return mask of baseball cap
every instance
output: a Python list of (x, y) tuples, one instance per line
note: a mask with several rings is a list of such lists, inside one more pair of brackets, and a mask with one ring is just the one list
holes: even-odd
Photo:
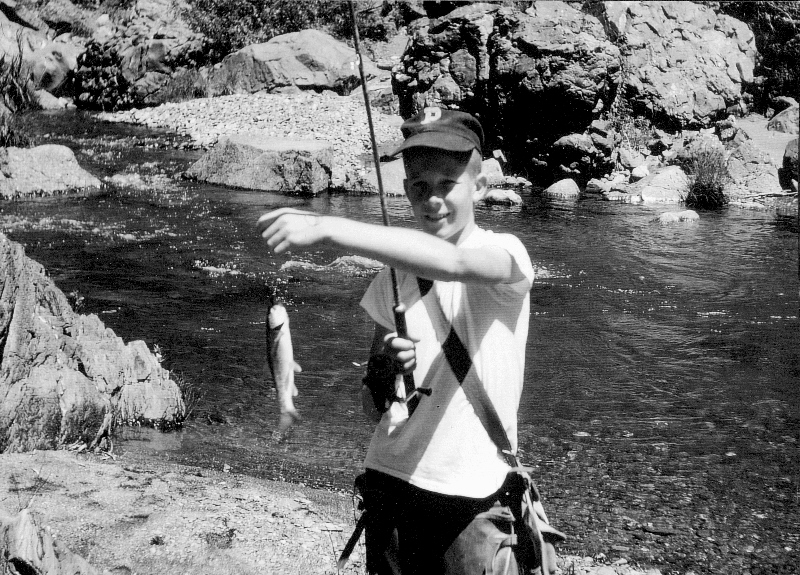
[(483, 130), (478, 120), (468, 113), (436, 107), (426, 107), (421, 112), (404, 122), (400, 128), (405, 140), (390, 156), (397, 156), (404, 150), (414, 147), (428, 147), (457, 152), (466, 152), (476, 149), (481, 153), (483, 142)]

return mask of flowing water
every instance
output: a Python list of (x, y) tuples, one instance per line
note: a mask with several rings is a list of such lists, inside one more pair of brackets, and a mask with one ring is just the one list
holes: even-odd
[[(635, 479), (645, 490), (661, 477), (679, 478), (702, 472), (714, 478), (715, 494), (744, 484), (750, 492), (768, 491), (797, 507), (800, 427), (797, 223), (776, 220), (773, 213), (732, 208), (702, 214), (699, 223), (661, 226), (650, 219), (671, 207), (624, 205), (587, 197), (575, 202), (552, 201), (528, 192), (520, 209), (477, 208), (478, 225), (518, 235), (527, 247), (539, 274), (533, 290), (525, 389), (519, 416), (521, 452), (547, 476), (575, 460), (584, 462), (581, 472), (619, 487), (618, 500)], [(183, 462), (322, 486), (348, 488), (362, 461), (372, 426), (361, 414), (358, 391), (373, 327), (357, 304), (370, 279), (330, 270), (280, 270), (288, 258), (324, 266), (342, 254), (323, 247), (282, 257), (264, 251), (253, 224), (264, 211), (286, 205), (379, 223), (380, 209), (377, 197), (332, 195), (307, 200), (181, 181), (179, 175), (200, 153), (158, 148), (157, 143), (179, 141), (137, 127), (96, 123), (88, 115), (40, 115), (35, 130), (75, 149), (82, 164), (97, 175), (127, 174), (99, 195), (1, 203), (0, 227), (48, 270), (58, 286), (80, 304), (80, 313), (95, 313), (124, 340), (142, 339), (163, 354), (163, 363), (202, 396), (182, 431), (164, 434), (135, 429), (124, 431), (118, 450), (145, 453)], [(300, 393), (296, 403), (304, 419), (281, 443), (272, 438), (277, 419), (275, 394), (265, 373), (265, 315), (271, 289), (287, 299), (297, 360), (304, 369), (295, 379)], [(393, 225), (412, 226), (411, 214), (402, 198), (387, 200)], [(631, 470), (626, 463), (645, 458), (649, 465)]]

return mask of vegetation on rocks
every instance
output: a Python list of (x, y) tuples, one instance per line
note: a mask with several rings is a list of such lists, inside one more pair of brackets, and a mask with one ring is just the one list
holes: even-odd
[[(180, 13), (193, 30), (206, 36), (218, 58), (251, 44), (264, 42), (275, 36), (310, 28), (324, 30), (337, 38), (352, 37), (349, 4), (340, 0), (310, 0), (302, 2), (295, 0), (187, 0), (187, 7)], [(360, 14), (359, 31), (365, 38), (385, 39), (388, 34), (388, 30), (382, 18), (381, 7), (383, 3), (376, 0), (360, 0), (356, 6)]]
[(683, 167), (688, 175), (688, 187), (685, 202), (687, 206), (694, 208), (716, 208), (725, 205), (728, 201), (723, 192), (725, 185), (729, 180), (729, 176), (724, 149), (713, 146), (699, 146), (692, 153)]
[(32, 109), (38, 108), (38, 102), (31, 79), (31, 71), (24, 61), (22, 35), (17, 35), (17, 42), (18, 50), (16, 54), (0, 53), (0, 94), (2, 98), (0, 102), (0, 147), (27, 147), (31, 145), (31, 141), (21, 128), (16, 115)]

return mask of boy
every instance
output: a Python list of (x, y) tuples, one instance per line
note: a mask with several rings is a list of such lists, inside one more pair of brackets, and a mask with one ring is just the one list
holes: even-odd
[[(365, 382), (365, 406), (381, 417), (365, 458), (365, 502), (371, 518), (367, 525), (367, 566), (369, 573), (448, 573), (448, 549), (476, 515), (492, 507), (510, 469), (477, 416), (460, 386), (470, 378), (477, 378), (496, 409), (515, 451), (517, 438), (516, 417), (522, 388), (529, 315), (529, 293), (534, 277), (529, 255), (517, 237), (483, 230), (475, 224), (474, 205), (487, 191), (487, 178), (481, 171), (483, 134), (479, 121), (465, 113), (427, 107), (401, 127), (405, 140), (394, 155), (402, 154), (406, 176), (404, 187), (420, 231), (374, 225), (284, 208), (261, 216), (257, 227), (274, 253), (323, 242), (337, 246), (349, 252), (376, 259), (396, 269), (400, 300), (404, 305), (409, 338), (398, 338), (394, 326), (392, 285), (388, 268), (378, 273), (360, 303), (375, 321), (375, 333)], [(416, 386), (431, 394), (414, 394), (409, 402), (395, 400), (406, 395), (400, 374), (414, 373)]]

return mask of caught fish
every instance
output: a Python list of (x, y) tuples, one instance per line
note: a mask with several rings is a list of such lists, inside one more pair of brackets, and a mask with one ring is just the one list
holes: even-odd
[(298, 392), (294, 382), (294, 374), (301, 371), (300, 366), (293, 360), (293, 349), (289, 326), (289, 318), (285, 306), (280, 303), (273, 303), (268, 312), (266, 330), (268, 350), (267, 361), (277, 392), (280, 409), (280, 417), (278, 430), (281, 434), (300, 419), (293, 402), (293, 398), (297, 396)]

